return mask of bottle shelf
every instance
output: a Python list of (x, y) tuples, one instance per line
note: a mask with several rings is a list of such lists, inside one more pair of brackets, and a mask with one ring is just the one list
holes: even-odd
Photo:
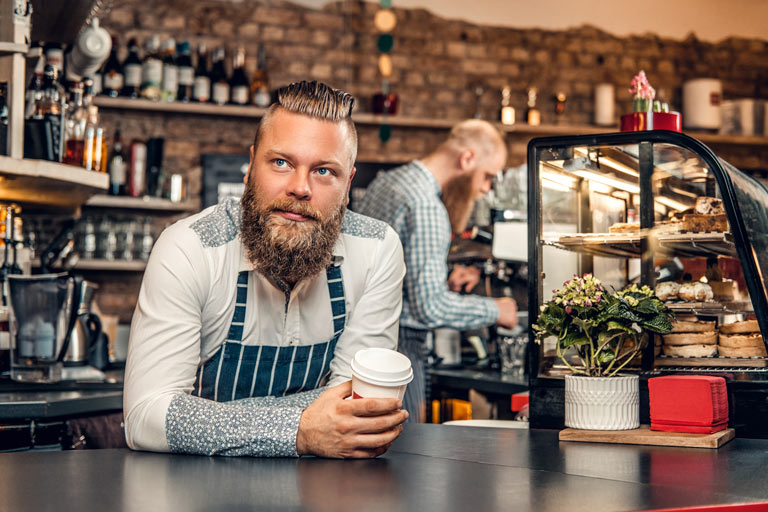
[(77, 208), (93, 195), (107, 190), (109, 181), (108, 174), (89, 171), (79, 167), (41, 160), (22, 159), (0, 156), (0, 200), (26, 204), (64, 208)]
[[(261, 118), (267, 109), (252, 106), (222, 105), (192, 102), (167, 102), (142, 99), (116, 98), (97, 96), (94, 100), (95, 104), (101, 108), (199, 115), (254, 118)], [(525, 123), (510, 125), (496, 124), (505, 133), (533, 136), (583, 135), (619, 132), (618, 125), (609, 127), (590, 125), (573, 125), (561, 124), (532, 126)], [(460, 119), (443, 119), (423, 117), (387, 116), (370, 113), (355, 113), (352, 120), (361, 125), (378, 125), (387, 124), (395, 127), (408, 128), (426, 128), (450, 130)], [(724, 135), (704, 132), (686, 131), (685, 133), (707, 144), (718, 144), (756, 146), (768, 145), (768, 137), (733, 135)]]
[(171, 213), (178, 212), (191, 212), (200, 210), (198, 204), (194, 201), (175, 202), (165, 199), (147, 196), (142, 197), (114, 196), (102, 194), (91, 196), (86, 202), (84, 206), (93, 207), (153, 211), (158, 211)]
[(104, 271), (114, 271), (143, 272), (146, 267), (146, 262), (142, 260), (130, 260), (132, 261), (120, 260), (90, 259), (81, 259), (75, 264), (74, 269), (77, 270)]
[(0, 42), (0, 56), (10, 55), (18, 53), (25, 54), (28, 52), (28, 47), (26, 44), (18, 43), (4, 42)]

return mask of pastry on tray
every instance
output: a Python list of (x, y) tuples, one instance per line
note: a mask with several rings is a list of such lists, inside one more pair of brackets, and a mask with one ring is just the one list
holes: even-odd
[(680, 332), (667, 334), (662, 336), (663, 344), (667, 346), (696, 345), (716, 345), (718, 337), (716, 332), (714, 330), (706, 332)]
[(694, 232), (729, 232), (727, 218), (725, 214), (690, 214), (683, 216), (683, 227), (685, 231)]
[(685, 320), (678, 318), (672, 322), (673, 329), (671, 333), (700, 333), (715, 332), (715, 321)]
[(712, 215), (723, 214), (724, 210), (722, 200), (717, 198), (701, 196), (697, 198), (694, 208), (694, 212), (697, 214)]
[(681, 357), (714, 357), (718, 354), (717, 345), (709, 344), (692, 344), (690, 345), (664, 345), (662, 348), (664, 356)]
[(727, 334), (752, 333), (759, 334), (760, 330), (757, 320), (748, 320), (744, 321), (740, 321), (726, 324), (721, 324), (718, 331), (722, 334)]
[(640, 223), (629, 223), (619, 222), (614, 224), (609, 227), (609, 233), (639, 233), (640, 229)]
[(665, 301), (677, 299), (681, 285), (679, 283), (673, 281), (669, 281), (656, 284), (655, 293), (660, 300)]
[(714, 295), (711, 287), (706, 283), (696, 281), (694, 282), (690, 282), (682, 283), (678, 295), (680, 299), (689, 302), (702, 302), (711, 301)]

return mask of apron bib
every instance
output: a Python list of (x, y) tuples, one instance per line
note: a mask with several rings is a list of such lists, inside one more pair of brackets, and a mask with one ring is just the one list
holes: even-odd
[(331, 265), (326, 272), (331, 304), (334, 335), (329, 341), (307, 345), (279, 346), (265, 344), (245, 345), (242, 339), (246, 308), (249, 276), (249, 271), (240, 272), (238, 276), (235, 309), (226, 340), (211, 358), (198, 368), (193, 395), (221, 402), (258, 396), (282, 396), (316, 388), (327, 375), (338, 339), (344, 331), (346, 312), (344, 290), (340, 266)]

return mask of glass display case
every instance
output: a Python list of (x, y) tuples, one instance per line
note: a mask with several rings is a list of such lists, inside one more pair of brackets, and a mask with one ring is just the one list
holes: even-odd
[[(765, 339), (768, 332), (768, 188), (718, 157), (706, 145), (686, 135), (667, 131), (647, 131), (533, 139), (528, 146), (529, 191), (528, 216), (529, 288), (529, 316), (533, 324), (541, 305), (572, 276), (593, 273), (610, 291), (634, 283), (650, 285), (676, 314), (679, 323), (669, 336), (653, 336), (643, 352), (626, 370), (641, 374), (641, 421), (648, 423), (647, 378), (656, 375), (689, 372), (723, 375), (728, 381), (732, 425), (741, 436), (768, 437), (768, 362)], [(558, 428), (563, 426), (563, 376), (571, 371), (556, 355), (553, 338), (537, 346), (530, 334), (528, 368), (530, 377), (531, 427)]]

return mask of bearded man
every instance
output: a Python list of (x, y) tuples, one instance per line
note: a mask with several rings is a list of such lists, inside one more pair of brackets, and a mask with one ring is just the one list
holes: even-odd
[(276, 101), (262, 118), (251, 150), (245, 192), (241, 201), (231, 200), (209, 208), (166, 229), (158, 239), (147, 265), (132, 324), (126, 370), (124, 403), (126, 439), (132, 449), (217, 455), (371, 457), (382, 454), (399, 434), (407, 415), (398, 399), (345, 399), (351, 395), (351, 359), (359, 349), (373, 347), (396, 348), (404, 266), (401, 246), (396, 234), (386, 224), (345, 210), (356, 157), (357, 134), (350, 116), (354, 100), (350, 95), (320, 83), (299, 82), (279, 89)]
[(506, 163), (507, 152), (503, 137), (495, 127), (486, 121), (474, 119), (461, 122), (453, 127), (448, 138), (434, 151), (425, 157), (379, 175), (369, 186), (358, 210), (363, 214), (385, 221), (395, 229), (403, 244), (407, 273), (404, 281), (402, 314), (400, 320), (398, 350), (410, 358), (414, 371), (414, 379), (406, 390), (404, 404), (410, 415), (409, 421), (420, 422), (424, 415), (425, 402), (424, 343), (430, 329), (442, 327), (464, 330), (494, 325), (511, 328), (517, 324), (517, 306), (512, 298), (490, 298), (459, 294), (460, 290), (470, 291), (479, 282), (480, 270), (473, 267), (456, 267), (449, 277), (447, 260), (452, 232), (459, 233), (465, 229), (475, 199), (490, 191), (493, 179)]

